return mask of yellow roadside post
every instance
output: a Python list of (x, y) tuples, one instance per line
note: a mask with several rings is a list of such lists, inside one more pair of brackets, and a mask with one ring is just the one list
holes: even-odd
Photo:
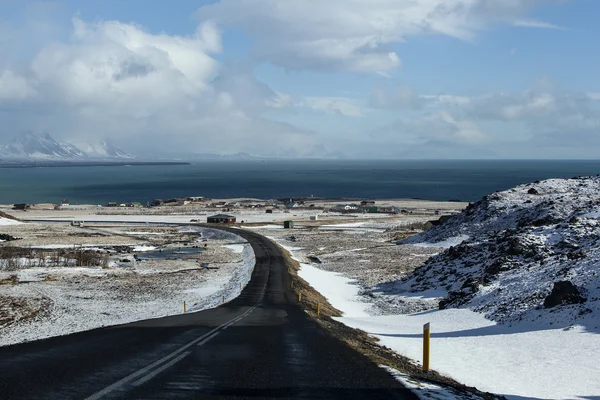
[(317, 306), (317, 315), (320, 316), (320, 309), (321, 311), (320, 303), (318, 303)]
[(224, 305), (225, 301), (225, 297), (223, 294), (222, 298), (222, 302)]
[(301, 302), (302, 298), (302, 294), (303, 293), (299, 292), (298, 297), (298, 301)]
[(183, 312), (185, 313), (187, 312), (186, 301), (184, 301), (183, 306)]
[(423, 368), (422, 368), (424, 372), (428, 372), (430, 367), (430, 323), (428, 323), (423, 326)]

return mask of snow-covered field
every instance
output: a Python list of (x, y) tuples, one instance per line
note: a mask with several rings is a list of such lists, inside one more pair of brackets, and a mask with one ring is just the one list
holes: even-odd
[[(335, 252), (328, 252), (333, 243), (322, 233), (293, 232), (294, 240), (290, 240), (290, 232), (272, 231), (264, 232), (288, 248), (302, 264), (300, 275), (330, 300), (332, 305), (345, 313), (340, 322), (363, 330), (379, 338), (382, 344), (420, 363), (422, 355), (422, 324), (431, 323), (432, 335), (431, 368), (466, 384), (513, 399), (591, 399), (600, 396), (600, 365), (596, 361), (600, 355), (599, 274), (600, 256), (598, 252), (600, 179), (590, 178), (584, 180), (552, 180), (524, 186), (492, 195), (463, 214), (392, 249), (387, 247), (383, 235), (372, 232), (347, 242), (335, 231), (357, 230), (365, 225), (340, 225), (328, 234), (335, 236)], [(486, 281), (475, 282), (477, 289), (468, 293), (465, 300), (440, 311), (437, 304), (453, 290), (460, 290), (466, 279), (483, 275), (480, 265), (495, 265), (499, 259), (513, 267), (500, 269)], [(578, 291), (559, 306), (544, 307), (544, 299), (551, 293), (554, 281), (570, 280)], [(414, 273), (387, 268), (386, 263), (408, 261), (417, 267), (424, 264)], [(488, 241), (491, 236), (504, 238), (491, 248), (477, 246)], [(398, 377), (406, 382), (407, 376)]]
[(22, 223), (20, 222), (12, 219), (1, 217), (0, 218), (0, 226), (17, 225)]
[[(255, 264), (254, 253), (250, 245), (241, 237), (225, 232), (201, 228), (186, 228), (183, 233), (188, 241), (200, 235), (203, 240), (201, 252), (170, 258), (143, 261), (135, 258), (143, 256), (145, 252), (156, 250), (155, 246), (139, 244), (130, 247), (133, 253), (122, 252), (115, 255), (108, 267), (41, 266), (37, 267), (0, 268), (0, 345), (6, 345), (118, 324), (182, 313), (184, 300), (189, 312), (215, 307), (222, 303), (223, 297), (228, 301), (236, 297), (250, 279)], [(62, 243), (73, 236), (64, 235), (55, 239), (56, 243), (37, 246), (38, 248), (62, 250), (72, 248), (72, 244)], [(21, 232), (28, 234), (33, 224), (23, 224)], [(96, 250), (114, 252), (114, 246), (105, 248), (97, 244)], [(201, 261), (210, 263), (211, 269), (202, 269), (198, 266)], [(182, 250), (193, 250), (193, 241), (190, 245), (178, 244)], [(180, 253), (174, 245), (164, 245), (164, 249), (172, 248), (176, 256)], [(164, 230), (161, 235), (151, 235), (162, 241), (167, 234)], [(120, 231), (114, 227), (115, 235)], [(36, 230), (44, 230), (40, 225)]]

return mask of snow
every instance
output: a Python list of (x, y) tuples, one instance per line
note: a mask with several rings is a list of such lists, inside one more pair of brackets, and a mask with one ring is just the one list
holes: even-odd
[(428, 247), (449, 248), (453, 246), (456, 246), (469, 239), (469, 235), (457, 235), (459, 236), (451, 237), (442, 241), (434, 243), (426, 242), (420, 242), (415, 244), (415, 246), (424, 247)]
[(337, 224), (323, 225), (320, 227), (333, 228), (354, 228), (362, 226), (366, 224), (363, 222), (360, 222), (356, 223), (345, 223)]
[(263, 226), (254, 226), (251, 228), (256, 229), (284, 229), (284, 227), (279, 225), (265, 225)]
[[(240, 262), (214, 264), (218, 269), (195, 273), (198, 278), (191, 280), (179, 274), (155, 275), (164, 271), (124, 268), (105, 269), (101, 268), (61, 267), (27, 268), (9, 272), (0, 272), (2, 279), (12, 274), (16, 275), (19, 285), (3, 285), (3, 294), (14, 297), (30, 299), (49, 304), (48, 309), (32, 319), (24, 320), (0, 328), (0, 346), (35, 340), (103, 327), (182, 313), (185, 300), (188, 312), (221, 306), (224, 296), (226, 303), (238, 296), (243, 288), (250, 280), (255, 263), (255, 257), (251, 246), (247, 243), (235, 245), (242, 247)], [(245, 241), (240, 236), (224, 233), (228, 240)], [(144, 285), (160, 282), (151, 292), (144, 291)], [(197, 228), (204, 235), (210, 235), (210, 229)], [(146, 280), (147, 274), (154, 275), (154, 280)], [(127, 287), (127, 290), (119, 291), (114, 287)], [(214, 232), (215, 238), (222, 233)]]
[(22, 224), (22, 222), (7, 218), (0, 217), (0, 226), (2, 226), (17, 225)]
[(600, 335), (580, 327), (570, 329), (536, 330), (523, 325), (511, 327), (499, 325), (486, 319), (482, 315), (466, 309), (448, 309), (429, 311), (415, 314), (359, 318), (353, 317), (338, 318), (346, 325), (363, 330), (379, 338), (382, 344), (418, 362), (422, 362), (422, 331), (424, 323), (431, 323), (431, 368), (466, 385), (516, 399), (525, 397), (551, 399), (596, 397), (600, 392), (600, 366), (592, 355), (600, 346)]
[(235, 253), (241, 254), (242, 253), (244, 249), (244, 245), (242, 244), (229, 244), (231, 245), (227, 245), (221, 246), (231, 250)]
[[(525, 398), (539, 399), (592, 398), (600, 393), (600, 366), (595, 355), (600, 347), (600, 331), (591, 325), (556, 326), (550, 327), (530, 322), (523, 322), (510, 325), (497, 323), (472, 310), (463, 308), (458, 309), (434, 310), (410, 314), (377, 316), (370, 314), (370, 304), (362, 302), (359, 296), (361, 289), (354, 281), (340, 274), (321, 270), (314, 265), (302, 264), (299, 275), (328, 299), (333, 306), (341, 311), (345, 316), (335, 319), (349, 326), (360, 329), (379, 339), (381, 344), (420, 363), (422, 359), (422, 331), (424, 323), (431, 323), (432, 337), (431, 368), (460, 382), (478, 389), (503, 395), (510, 399), (521, 400)], [(421, 398), (464, 398), (449, 389), (438, 388), (389, 370), (397, 379), (409, 386)], [(398, 293), (387, 297), (409, 301), (420, 300), (433, 302), (446, 295), (446, 291), (440, 288), (431, 288), (425, 291)], [(289, 252), (303, 249), (283, 245)]]
[(322, 270), (308, 264), (301, 264), (301, 268), (297, 274), (305, 280), (320, 293), (327, 298), (331, 305), (344, 313), (344, 315), (357, 317), (368, 316), (367, 310), (370, 305), (361, 301), (361, 297), (359, 297), (359, 287), (352, 284), (352, 280), (345, 277), (338, 273), (331, 272)]
[(139, 246), (135, 246), (132, 250), (136, 252), (140, 252), (151, 251), (156, 249), (156, 246), (140, 245)]
[(386, 366), (380, 365), (380, 367), (388, 372), (396, 379), (409, 389), (421, 400), (448, 400), (463, 399), (476, 400), (483, 398), (472, 394), (459, 393), (451, 387), (444, 387), (428, 382), (423, 381), (413, 378), (394, 369)]

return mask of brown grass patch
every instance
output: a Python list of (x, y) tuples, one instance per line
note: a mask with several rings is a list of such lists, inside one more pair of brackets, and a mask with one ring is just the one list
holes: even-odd
[[(280, 247), (292, 283), (293, 291), (297, 294), (302, 293), (302, 300), (299, 306), (327, 332), (345, 343), (352, 348), (366, 356), (376, 364), (388, 366), (419, 380), (450, 387), (462, 393), (474, 394), (484, 399), (505, 399), (505, 397), (479, 391), (475, 388), (464, 385), (433, 370), (426, 373), (412, 360), (397, 353), (386, 347), (379, 344), (379, 340), (358, 329), (351, 328), (331, 318), (341, 316), (341, 312), (332, 306), (327, 299), (308, 284), (305, 280), (298, 276), (299, 263), (292, 258), (288, 251)], [(317, 304), (320, 304), (320, 315), (317, 315)]]
[(0, 212), (0, 217), (17, 221), (19, 221), (19, 219), (9, 214), (5, 213), (1, 211)]

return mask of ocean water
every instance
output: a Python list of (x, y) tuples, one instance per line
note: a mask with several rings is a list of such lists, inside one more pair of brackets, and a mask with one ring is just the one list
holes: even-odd
[(195, 162), (189, 165), (16, 168), (0, 168), (0, 204), (56, 202), (66, 198), (73, 204), (105, 204), (110, 201), (121, 202), (138, 201), (144, 203), (156, 198), (165, 199), (174, 197), (201, 196), (212, 198), (254, 197), (265, 199), (290, 197), (365, 198), (420, 198), (425, 199), (474, 201), (491, 192), (507, 189), (519, 184), (549, 178), (600, 174), (600, 161), (364, 161), (332, 161), (314, 160), (291, 161), (269, 160), (265, 161), (217, 161)]

